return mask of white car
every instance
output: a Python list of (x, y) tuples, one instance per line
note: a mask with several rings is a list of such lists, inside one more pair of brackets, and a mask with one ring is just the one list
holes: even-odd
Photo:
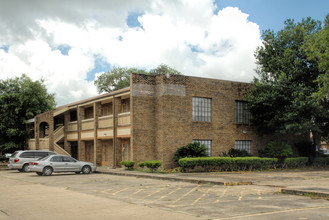
[(45, 157), (35, 161), (31, 161), (29, 164), (28, 171), (32, 172), (36, 172), (39, 175), (49, 176), (54, 172), (74, 172), (78, 174), (81, 172), (84, 174), (88, 174), (91, 172), (95, 172), (96, 170), (96, 166), (92, 163), (81, 161), (79, 161), (71, 157), (63, 155), (51, 155), (46, 157)]

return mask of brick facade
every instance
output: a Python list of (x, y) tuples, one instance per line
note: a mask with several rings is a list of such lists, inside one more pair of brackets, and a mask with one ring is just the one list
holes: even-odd
[[(257, 155), (258, 150), (264, 147), (268, 141), (273, 140), (273, 136), (258, 136), (254, 127), (249, 124), (236, 123), (235, 114), (235, 102), (243, 100), (243, 96), (251, 85), (247, 83), (235, 82), (178, 75), (173, 76), (132, 74), (129, 88), (117, 91), (67, 105), (35, 117), (35, 140), (30, 142), (35, 144), (34, 148), (39, 149), (40, 141), (40, 124), (45, 121), (49, 126), (49, 149), (53, 151), (57, 141), (61, 143), (64, 150), (81, 160), (89, 160), (98, 165), (105, 165), (113, 167), (120, 167), (121, 160), (132, 160), (136, 163), (147, 160), (161, 160), (164, 168), (174, 167), (172, 158), (177, 148), (190, 143), (194, 140), (211, 141), (210, 156), (217, 156), (221, 153), (235, 147), (235, 141), (250, 141), (252, 154)], [(210, 100), (211, 105), (209, 104), (211, 114), (208, 121), (193, 120), (193, 99)], [(54, 121), (55, 116), (64, 118), (63, 133), (55, 136), (61, 138), (54, 139), (55, 128)], [(293, 142), (296, 137), (285, 137), (286, 141)], [(72, 121), (71, 112), (76, 113), (76, 121)]]

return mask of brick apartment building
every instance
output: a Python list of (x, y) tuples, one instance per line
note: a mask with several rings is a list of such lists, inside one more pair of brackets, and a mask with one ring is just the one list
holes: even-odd
[(30, 123), (34, 131), (34, 138), (28, 140), (28, 149), (49, 149), (61, 154), (68, 154), (80, 160), (90, 161), (100, 165), (107, 165), (113, 167), (119, 167), (122, 160), (131, 160), (137, 162), (154, 159), (161, 160), (165, 168), (173, 166), (173, 156), (177, 148), (192, 142), (198, 141), (206, 145), (209, 156), (217, 156), (221, 153), (232, 148), (245, 149), (255, 156), (260, 148), (264, 147), (271, 137), (267, 136), (258, 136), (254, 127), (249, 122), (251, 116), (246, 109), (246, 104), (243, 100), (243, 95), (251, 85), (247, 83), (235, 82), (178, 75), (171, 76), (159, 75), (131, 74), (130, 87), (63, 106), (36, 116)]

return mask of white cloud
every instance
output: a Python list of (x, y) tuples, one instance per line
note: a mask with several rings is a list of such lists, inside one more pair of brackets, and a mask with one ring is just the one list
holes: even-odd
[[(43, 12), (34, 16), (25, 9), (20, 8), (24, 15), (29, 15), (27, 21), (16, 19), (19, 24), (30, 25), (28, 30), (22, 31), (10, 28), (9, 32), (18, 34), (17, 38), (0, 37), (0, 45), (9, 45), (9, 52), (0, 49), (0, 80), (9, 77), (18, 76), (22, 73), (27, 73), (31, 78), (36, 79), (45, 78), (49, 91), (56, 94), (57, 103), (60, 105), (96, 95), (96, 89), (92, 82), (86, 81), (87, 75), (94, 67), (95, 56), (99, 57), (112, 65), (144, 68), (151, 69), (164, 62), (187, 75), (242, 81), (250, 81), (254, 75), (255, 61), (253, 55), (255, 48), (261, 44), (259, 28), (257, 24), (248, 21), (248, 15), (242, 12), (237, 8), (227, 7), (214, 14), (215, 6), (212, 0), (193, 0), (167, 1), (163, 0), (153, 1), (141, 5), (139, 1), (111, 1), (100, 1), (98, 6), (82, 5), (74, 0), (71, 7), (61, 11), (58, 5), (54, 8), (60, 11), (57, 16), (50, 6)], [(128, 14), (134, 11), (143, 12), (138, 19), (142, 27), (129, 28), (126, 21)], [(56, 48), (61, 45), (65, 45), (71, 48), (65, 56)], [(2, 18), (0, 22), (0, 27), (9, 27), (10, 22), (4, 22)], [(73, 13), (69, 17), (69, 12)], [(114, 16), (117, 13), (121, 15)]]

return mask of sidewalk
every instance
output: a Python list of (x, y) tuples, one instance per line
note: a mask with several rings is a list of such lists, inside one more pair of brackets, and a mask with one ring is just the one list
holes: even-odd
[(140, 178), (148, 178), (173, 181), (180, 181), (201, 184), (207, 184), (228, 185), (232, 186), (237, 185), (255, 185), (273, 187), (278, 188), (278, 191), (287, 194), (304, 195), (329, 198), (329, 171), (325, 170), (316, 170), (308, 169), (300, 171), (274, 171), (256, 172), (258, 171), (250, 172), (221, 172), (199, 173), (175, 173), (171, 174), (147, 173), (136, 171), (131, 171), (120, 168), (114, 169), (106, 167), (98, 167), (96, 172), (113, 175), (130, 176)]

